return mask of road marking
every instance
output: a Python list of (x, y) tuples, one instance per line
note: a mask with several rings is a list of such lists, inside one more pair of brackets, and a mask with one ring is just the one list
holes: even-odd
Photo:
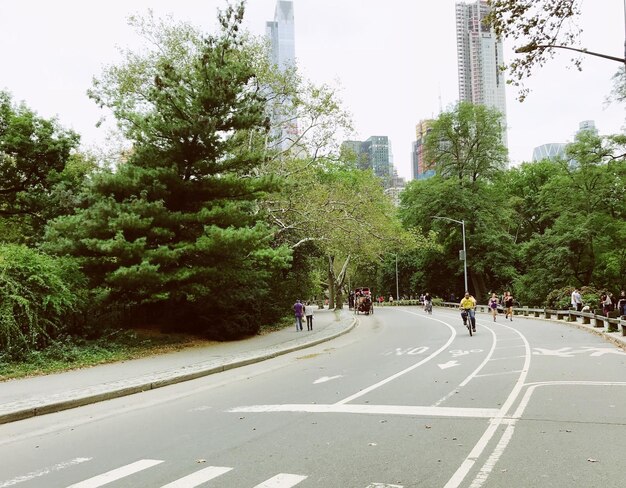
[(477, 375), (476, 374), (475, 378), (481, 378), (486, 377), (503, 375), (512, 374), (517, 374), (522, 372), (522, 370), (516, 370), (512, 371), (508, 371), (495, 373), (489, 373)]
[(327, 377), (329, 376), (322, 377), (314, 381), (313, 384), (319, 384), (327, 382), (336, 379), (344, 377), (341, 375), (335, 375), (337, 376)]
[(40, 477), (47, 475), (51, 473), (60, 471), (69, 467), (77, 465), (86, 462), (90, 461), (94, 458), (76, 458), (70, 461), (64, 462), (29, 473), (0, 483), (0, 488), (5, 488)]
[(453, 367), (458, 366), (461, 364), (459, 362), (455, 360), (451, 360), (446, 363), (440, 364), (438, 364), (439, 368), (443, 369), (447, 369)]
[(232, 470), (234, 468), (226, 467), (220, 467), (210, 466), (182, 478), (173, 482), (163, 486), (162, 488), (194, 488), (204, 483), (205, 482), (218, 477)]
[(261, 405), (237, 407), (227, 411), (231, 413), (260, 413), (283, 412), (322, 413), (338, 413), (400, 415), (469, 418), (492, 418), (497, 416), (501, 410), (489, 408), (460, 408), (448, 407), (414, 406), (374, 405), (334, 404), (285, 404), (281, 405)]
[(288, 488), (296, 485), (307, 478), (307, 476), (297, 475), (291, 474), (281, 473), (266, 481), (260, 484), (255, 486), (254, 488)]
[[(452, 332), (451, 336), (444, 346), (443, 346), (421, 361), (395, 374), (352, 395), (336, 403), (336, 405), (340, 405), (345, 404), (370, 392), (382, 386), (415, 369), (434, 358), (448, 348), (453, 341), (457, 334), (456, 330), (448, 323), (437, 319), (431, 318), (430, 320), (439, 322), (447, 326)], [(398, 309), (398, 311), (420, 316), (422, 315), (405, 310)]]
[[(509, 326), (502, 324), (500, 326), (513, 331), (518, 334), (525, 344), (525, 360), (522, 372), (518, 378), (516, 383), (496, 417), (491, 420), (488, 427), (464, 461), (443, 488), (458, 488), (483, 452), (492, 438), (496, 433), (501, 425), (509, 421), (507, 414), (521, 392), (528, 374), (532, 357), (529, 343), (525, 336), (519, 331)], [(499, 455), (493, 460), (494, 464), (498, 461)]]
[(448, 400), (451, 397), (459, 392), (459, 389), (465, 386), (477, 375), (480, 370), (482, 370), (493, 355), (498, 341), (495, 333), (490, 327), (484, 326), (492, 335), (493, 337), (492, 345), (484, 360), (482, 362), (475, 370), (460, 383), (459, 387), (452, 391), (431, 406), (436, 407)]
[(373, 483), (369, 485), (365, 488), (403, 488), (403, 486), (401, 485), (389, 484), (377, 483)]
[(581, 349), (574, 349), (570, 347), (562, 347), (564, 348), (554, 349), (534, 348), (533, 354), (544, 356), (551, 356), (572, 358), (576, 354), (583, 354), (590, 353), (590, 357), (597, 357), (602, 356), (605, 354), (615, 354), (622, 355), (626, 353), (620, 349), (608, 347), (584, 347)]
[(164, 461), (158, 460), (151, 460), (141, 460), (131, 464), (121, 467), (72, 485), (66, 488), (96, 488), (120, 479), (162, 463)]

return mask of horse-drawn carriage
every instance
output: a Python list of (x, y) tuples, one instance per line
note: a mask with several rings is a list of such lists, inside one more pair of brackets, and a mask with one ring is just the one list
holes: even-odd
[(366, 287), (362, 288), (356, 288), (354, 294), (354, 305), (355, 313), (357, 314), (361, 312), (367, 315), (374, 312), (373, 303), (371, 293), (369, 288)]

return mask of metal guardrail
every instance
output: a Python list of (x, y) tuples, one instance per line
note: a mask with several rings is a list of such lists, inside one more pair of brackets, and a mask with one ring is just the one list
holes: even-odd
[[(611, 318), (586, 312), (578, 312), (574, 310), (561, 310), (521, 307), (513, 307), (513, 314), (519, 316), (532, 316), (538, 318), (543, 318), (553, 320), (561, 320), (569, 322), (577, 322), (582, 318), (582, 324), (587, 325), (592, 325), (597, 328), (603, 328), (608, 332), (614, 332), (621, 331), (622, 336), (626, 336), (626, 316)], [(420, 305), (418, 300), (393, 302), (397, 305)], [(479, 312), (490, 312), (488, 305), (477, 304), (475, 309)], [(443, 302), (442, 306), (448, 308), (458, 308), (460, 304), (453, 302)]]

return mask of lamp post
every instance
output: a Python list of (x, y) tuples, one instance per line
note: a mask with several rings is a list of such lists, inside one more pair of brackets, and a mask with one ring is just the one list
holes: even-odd
[[(626, 59), (624, 59), (612, 56), (594, 52), (583, 49), (574, 48), (569, 46), (555, 45), (542, 45), (532, 43), (516, 49), (515, 52), (522, 54), (531, 52), (538, 49), (546, 49), (553, 48), (564, 49), (578, 52), (584, 54), (603, 58), (615, 61), (626, 64)], [(626, 54), (626, 41), (625, 43), (625, 56)]]
[(464, 273), (464, 281), (465, 287), (464, 292), (469, 292), (468, 286), (467, 265), (466, 245), (465, 234), (465, 225), (464, 220), (460, 221), (446, 217), (437, 216), (433, 216), (432, 219), (439, 219), (454, 222), (462, 226), (463, 248)]
[(395, 257), (395, 263), (396, 283), (396, 300), (399, 300), (399, 290), (398, 271), (398, 255), (396, 252)]

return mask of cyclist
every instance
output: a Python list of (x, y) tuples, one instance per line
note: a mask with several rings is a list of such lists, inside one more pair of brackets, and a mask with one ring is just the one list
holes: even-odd
[(471, 322), (472, 331), (475, 332), (476, 330), (476, 326), (475, 311), (476, 301), (474, 297), (469, 294), (467, 291), (460, 303), (460, 307), (464, 325), (468, 326), (467, 325), (467, 319), (469, 318)]
[(432, 299), (431, 295), (428, 292), (423, 296), (424, 310), (425, 311), (429, 313), (432, 313)]

